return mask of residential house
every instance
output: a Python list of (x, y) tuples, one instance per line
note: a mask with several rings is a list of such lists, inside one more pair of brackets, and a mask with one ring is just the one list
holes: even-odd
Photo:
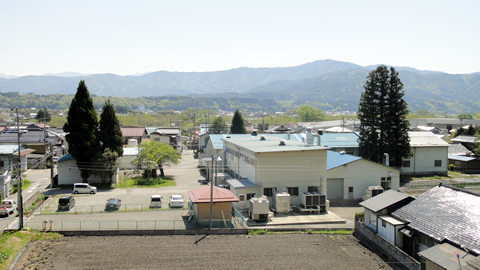
[[(83, 179), (81, 176), (81, 172), (78, 167), (75, 160), (70, 153), (68, 153), (59, 159), (58, 164), (58, 185), (71, 185), (75, 183), (82, 183)], [(88, 183), (95, 185), (105, 183), (106, 181), (110, 181), (113, 183), (117, 183), (118, 179), (118, 171), (113, 174), (112, 179), (106, 179), (108, 180), (102, 179), (101, 175), (94, 174), (90, 175), (88, 179)]]
[(411, 127), (422, 126), (431, 127), (435, 127), (439, 129), (446, 130), (450, 131), (450, 130), (470, 125), (475, 126), (480, 126), (480, 120), (468, 119), (446, 118), (419, 118), (417, 119), (409, 119), (410, 125)]
[(157, 128), (154, 132), (150, 133), (150, 140), (155, 141), (162, 143), (167, 143), (170, 145), (180, 153), (184, 152), (183, 151), (183, 147), (181, 143), (181, 132), (179, 128)]
[(18, 145), (0, 145), (0, 168), (1, 172), (0, 177), (0, 192), (6, 197), (8, 196), (13, 182), (12, 180), (15, 170), (18, 170), (18, 165), (20, 164), (22, 170), (27, 170), (27, 156), (35, 151), (35, 149), (21, 148), (19, 156)]
[(135, 139), (137, 143), (137, 145), (140, 145), (144, 139), (148, 137), (147, 131), (145, 127), (121, 127), (122, 136), (123, 142), (124, 145), (128, 145), (129, 140)]
[(431, 132), (408, 132), (412, 157), (408, 158), (404, 158), (402, 162), (401, 175), (428, 175), (430, 174), (447, 175), (448, 171), (448, 150), (449, 144)]
[(461, 144), (469, 150), (472, 151), (474, 151), (478, 143), (478, 140), (476, 136), (466, 135), (461, 135), (451, 139), (452, 142)]
[[(456, 269), (463, 266), (467, 269), (476, 263), (475, 259), (480, 256), (480, 212), (477, 207), (480, 203), (480, 194), (440, 184), (414, 198), (393, 190), (385, 192), (365, 201), (359, 204), (365, 208), (363, 223), (357, 221), (355, 225), (355, 236), (389, 261), (407, 269)], [(456, 260), (457, 264), (451, 264)]]

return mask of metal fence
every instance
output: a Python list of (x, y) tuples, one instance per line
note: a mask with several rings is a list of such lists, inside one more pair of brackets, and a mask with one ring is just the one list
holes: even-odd
[(25, 221), (24, 226), (31, 229), (45, 231), (43, 230), (54, 231), (99, 231), (103, 230), (107, 231), (120, 230), (178, 230), (195, 229), (194, 224), (181, 220), (109, 220), (93, 221), (89, 220), (83, 221), (67, 221), (49, 220), (44, 220)]
[(119, 209), (111, 210), (113, 209), (106, 209), (106, 205), (85, 205), (75, 206), (68, 210), (59, 210), (57, 204), (51, 204), (44, 206), (40, 207), (37, 211), (40, 215), (50, 215), (55, 214), (59, 215), (80, 214), (88, 214), (108, 212), (131, 212), (154, 211), (162, 211), (169, 210), (167, 211), (178, 210), (187, 210), (187, 208), (171, 208), (167, 207), (157, 208), (150, 208), (148, 203), (143, 204), (124, 204), (119, 207)]

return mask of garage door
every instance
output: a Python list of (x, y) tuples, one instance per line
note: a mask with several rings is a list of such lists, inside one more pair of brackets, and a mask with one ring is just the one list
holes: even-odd
[(331, 179), (327, 179), (327, 197), (329, 200), (334, 199), (344, 199), (343, 197), (344, 183), (344, 179), (342, 178), (329, 178)]

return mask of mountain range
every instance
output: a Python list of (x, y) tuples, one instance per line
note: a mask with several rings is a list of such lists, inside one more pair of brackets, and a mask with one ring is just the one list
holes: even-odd
[[(249, 68), (243, 67), (224, 71), (208, 72), (179, 72), (159, 71), (141, 75), (120, 76), (113, 74), (101, 74), (83, 75), (72, 73), (7, 78), (0, 76), (0, 93), (16, 92), (21, 93), (34, 93), (39, 95), (62, 94), (75, 94), (79, 80), (85, 80), (91, 94), (108, 97), (159, 97), (166, 96), (212, 97), (228, 99), (239, 98), (273, 100), (287, 104), (293, 108), (303, 104), (308, 104), (327, 110), (356, 111), (367, 75), (378, 66), (362, 66), (351, 63), (332, 60), (320, 60), (314, 62), (292, 67), (260, 68)], [(433, 112), (467, 113), (480, 111), (480, 73), (464, 74), (451, 74), (433, 71), (423, 71), (408, 67), (395, 67), (404, 86), (405, 98), (411, 111), (423, 109)]]

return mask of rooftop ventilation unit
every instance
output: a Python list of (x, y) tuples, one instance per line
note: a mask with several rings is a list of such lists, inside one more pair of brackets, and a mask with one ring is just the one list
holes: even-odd
[(286, 213), (290, 212), (291, 207), (290, 204), (290, 194), (287, 192), (284, 192), (280, 193), (275, 193), (272, 200), (272, 207), (275, 212), (280, 213)]
[(260, 140), (266, 140), (266, 138), (263, 134), (261, 137), (260, 135)]
[(281, 146), (285, 146), (286, 144), (285, 139), (284, 141), (283, 139), (279, 141), (279, 145)]
[(269, 202), (266, 196), (264, 195), (263, 195), (259, 198), (254, 197), (249, 200), (249, 217), (254, 221), (264, 221), (264, 222), (268, 221), (269, 211)]
[(252, 136), (257, 136), (257, 130), (255, 129), (253, 129), (251, 135)]
[(304, 208), (320, 208), (320, 212), (325, 212), (327, 207), (327, 205), (326, 194), (315, 192), (309, 193), (311, 192), (305, 192), (301, 194), (301, 204), (302, 204)]

